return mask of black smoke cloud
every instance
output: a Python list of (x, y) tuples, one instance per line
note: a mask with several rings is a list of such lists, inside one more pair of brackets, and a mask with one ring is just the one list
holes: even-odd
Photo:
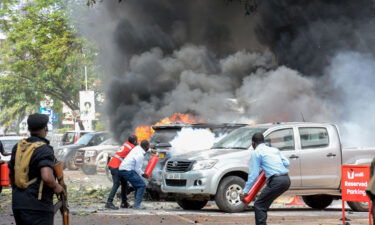
[[(107, 88), (106, 99), (110, 129), (117, 139), (123, 139), (137, 126), (143, 124), (152, 124), (162, 118), (176, 112), (194, 114), (209, 122), (247, 122), (302, 121), (302, 115), (309, 121), (327, 122), (356, 121), (352, 120), (353, 112), (340, 104), (350, 105), (352, 101), (347, 99), (347, 91), (343, 82), (337, 83), (335, 77), (341, 75), (331, 73), (339, 71), (341, 60), (350, 63), (351, 51), (373, 54), (373, 2), (369, 0), (352, 1), (348, 0), (313, 0), (309, 1), (273, 0), (258, 1), (258, 11), (246, 16), (243, 1), (191, 0), (129, 0), (119, 3), (115, 1), (104, 1), (81, 13), (90, 21), (80, 28), (83, 34), (94, 39), (101, 48), (101, 59)], [(345, 72), (346, 82), (351, 82), (350, 77)], [(352, 117), (346, 115), (350, 111)]]
[(324, 74), (324, 70), (334, 56), (339, 51), (375, 52), (375, 47), (373, 44), (375, 40), (375, 13), (373, 0), (281, 0), (269, 0), (265, 1), (260, 1), (259, 12), (259, 22), (256, 29), (258, 40), (263, 44), (271, 49), (277, 57), (279, 64), (285, 65), (301, 72), (305, 75), (311, 75), (318, 76)]

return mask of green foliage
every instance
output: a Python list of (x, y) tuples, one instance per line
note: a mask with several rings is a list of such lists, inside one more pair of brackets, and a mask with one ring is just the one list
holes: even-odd
[(7, 37), (4, 42), (0, 44), (0, 71), (4, 71), (0, 77), (0, 105), (2, 109), (0, 116), (0, 123), (11, 114), (15, 117), (35, 111), (38, 107), (40, 102), (47, 96), (51, 97), (55, 102), (63, 102), (73, 110), (77, 110), (79, 106), (79, 92), (84, 86), (84, 65), (89, 68), (90, 79), (88, 83), (89, 87), (97, 77), (93, 63), (97, 51), (92, 44), (78, 35), (73, 25), (69, 23), (68, 0), (34, 0), (20, 6), (18, 1), (7, 0), (3, 2), (0, 14), (4, 15), (0, 25)]

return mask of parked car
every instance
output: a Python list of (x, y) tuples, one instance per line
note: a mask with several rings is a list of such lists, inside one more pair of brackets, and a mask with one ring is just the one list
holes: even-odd
[(74, 157), (76, 153), (76, 150), (83, 147), (94, 146), (95, 146), (101, 143), (105, 140), (109, 138), (111, 136), (106, 132), (91, 132), (84, 135), (74, 144), (62, 146), (56, 149), (55, 154), (55, 156), (59, 161), (64, 162), (64, 166), (68, 168), (69, 169), (74, 170), (78, 169), (76, 165), (74, 163)]
[(121, 147), (121, 145), (117, 143), (114, 139), (110, 138), (99, 144), (100, 145), (94, 146), (86, 147), (78, 149), (75, 156), (74, 162), (77, 167), (80, 167), (83, 172), (88, 175), (92, 175), (97, 173), (97, 157), (100, 153), (104, 151), (106, 152), (110, 151), (111, 152), (117, 152)]
[(79, 138), (88, 133), (92, 132), (94, 131), (83, 131), (79, 130), (81, 131), (69, 131), (64, 133), (62, 137), (61, 144), (62, 145), (69, 145), (73, 144), (77, 142)]
[[(12, 152), (12, 148), (21, 140), (26, 138), (28, 137), (22, 136), (0, 136), (0, 141), (2, 142), (5, 152)], [(0, 153), (0, 157), (2, 160), (9, 161), (11, 156), (2, 156)]]
[[(341, 198), (341, 164), (364, 165), (369, 165), (375, 154), (375, 148), (358, 148), (346, 149), (342, 147), (338, 130), (335, 125), (322, 123), (308, 123), (286, 123), (264, 124), (243, 127), (233, 131), (217, 143), (210, 149), (192, 154), (183, 154), (169, 159), (163, 171), (163, 177), (162, 190), (167, 193), (174, 194), (177, 199), (177, 203), (184, 209), (200, 209), (204, 207), (208, 200), (214, 200), (220, 209), (227, 212), (238, 212), (244, 210), (245, 206), (238, 196), (242, 191), (248, 176), (249, 163), (251, 147), (251, 140), (254, 133), (260, 132), (264, 134), (266, 143), (270, 146), (277, 147), (290, 162), (289, 173), (291, 180), (291, 186), (286, 195), (300, 195), (308, 206), (317, 209), (323, 209), (330, 205), (333, 199)], [(347, 202), (354, 211), (363, 211), (367, 210), (368, 205), (360, 202)]]

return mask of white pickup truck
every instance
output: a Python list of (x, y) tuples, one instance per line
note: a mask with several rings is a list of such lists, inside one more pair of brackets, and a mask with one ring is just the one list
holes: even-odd
[[(241, 193), (248, 176), (249, 161), (250, 157), (252, 135), (257, 132), (262, 132), (268, 145), (278, 148), (290, 162), (289, 173), (291, 180), (290, 190), (285, 194), (302, 196), (305, 203), (312, 208), (323, 209), (330, 205), (333, 200), (341, 197), (340, 187), (341, 175), (341, 165), (345, 164), (362, 165), (369, 165), (375, 156), (375, 148), (353, 148), (347, 149), (342, 147), (338, 130), (335, 125), (329, 124), (299, 122), (297, 123), (285, 123), (263, 124), (239, 128), (233, 131), (208, 150), (199, 151), (172, 157), (166, 164), (163, 170), (162, 192), (173, 193), (177, 199), (177, 203), (184, 209), (200, 209), (204, 207), (208, 200), (214, 200), (220, 209), (227, 212), (238, 212), (244, 210), (245, 206), (239, 199), (239, 194)], [(368, 207), (365, 203), (349, 202), (349, 206), (356, 211), (364, 211)]]

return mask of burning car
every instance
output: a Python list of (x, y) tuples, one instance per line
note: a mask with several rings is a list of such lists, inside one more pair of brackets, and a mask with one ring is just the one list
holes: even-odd
[[(165, 165), (168, 159), (171, 158), (176, 149), (172, 146), (171, 142), (175, 139), (179, 132), (185, 129), (190, 128), (194, 130), (201, 129), (207, 130), (212, 133), (213, 133), (215, 137), (223, 137), (230, 132), (240, 127), (246, 126), (248, 124), (241, 124), (223, 123), (219, 124), (207, 123), (183, 124), (178, 123), (176, 124), (168, 124), (158, 125), (152, 126), (153, 130), (155, 131), (151, 137), (150, 142), (152, 150), (153, 149), (158, 153), (159, 157), (159, 161), (151, 176), (147, 189), (153, 199), (157, 200), (160, 199), (169, 199), (168, 194), (166, 194), (161, 191), (162, 175), (162, 169)], [(145, 158), (145, 166), (149, 158), (149, 154)]]

